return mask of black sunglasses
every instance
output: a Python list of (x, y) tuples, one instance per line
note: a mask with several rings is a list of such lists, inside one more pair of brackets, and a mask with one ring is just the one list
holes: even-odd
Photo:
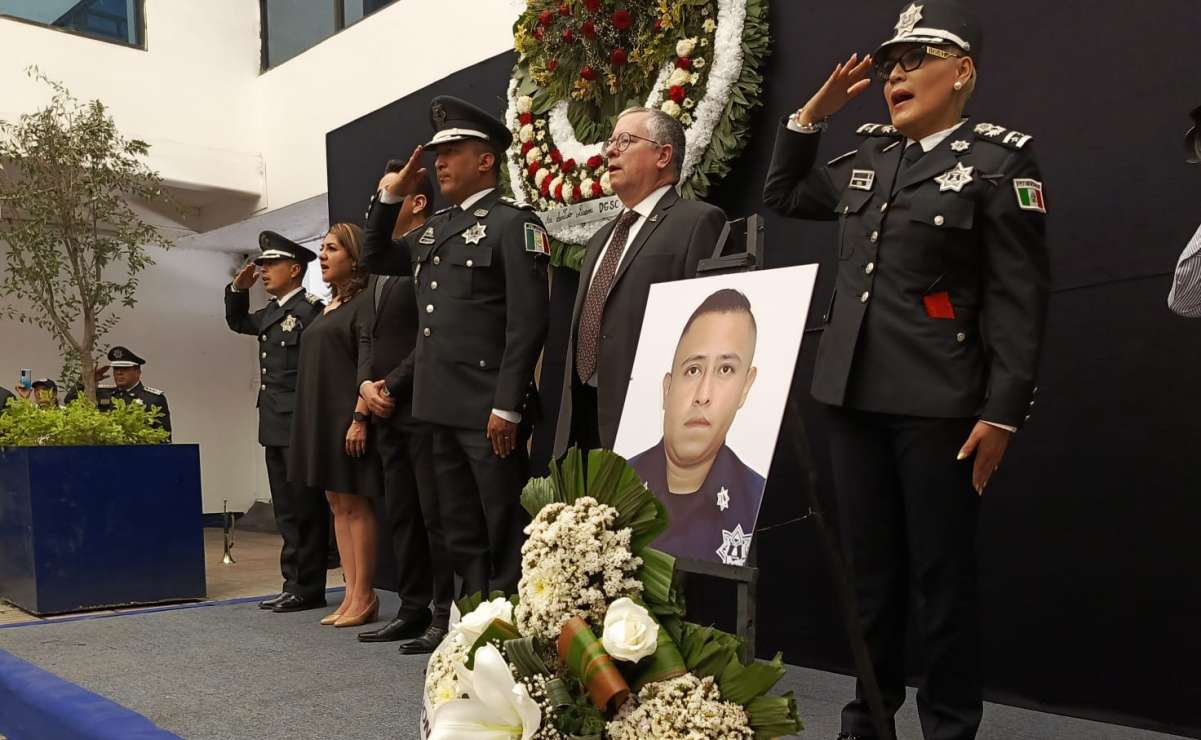
[(916, 46), (895, 57), (891, 57), (877, 60), (874, 65), (877, 78), (882, 81), (887, 81), (898, 63), (905, 72), (911, 72), (921, 67), (926, 57), (931, 56), (943, 59), (960, 58), (964, 55), (957, 54), (931, 46)]

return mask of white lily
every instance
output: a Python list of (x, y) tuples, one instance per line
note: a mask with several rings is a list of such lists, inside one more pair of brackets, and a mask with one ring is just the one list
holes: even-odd
[(541, 710), (524, 685), (516, 682), (500, 653), (493, 645), (484, 645), (476, 651), (473, 671), (458, 665), (461, 685), (465, 687), (469, 698), (452, 700), (440, 705), (434, 712), (429, 740), (530, 740), (539, 729), (541, 721)]

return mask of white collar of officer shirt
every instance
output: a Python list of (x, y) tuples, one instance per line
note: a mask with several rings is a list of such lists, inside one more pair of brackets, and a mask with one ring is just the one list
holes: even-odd
[(496, 187), (491, 187), (480, 191), (466, 198), (459, 205), (460, 208), (465, 211), (493, 191)]
[(289, 300), (297, 294), (306, 289), (301, 285), (283, 296), (276, 298), (277, 303), (282, 306)]
[[(968, 120), (965, 118), (953, 126), (936, 133), (930, 135), (917, 142), (922, 148), (924, 153), (929, 153), (965, 123)], [(909, 139), (906, 144), (913, 143), (913, 139)]]

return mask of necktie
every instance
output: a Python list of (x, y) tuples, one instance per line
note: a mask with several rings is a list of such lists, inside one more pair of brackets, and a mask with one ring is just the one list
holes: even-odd
[(925, 152), (923, 148), (920, 144), (915, 142), (915, 143), (908, 145), (903, 154), (899, 169), (898, 174), (904, 173), (907, 169), (918, 161), (924, 156)]
[(576, 352), (576, 373), (582, 383), (587, 383), (596, 370), (601, 321), (604, 305), (626, 246), (630, 230), (639, 217), (636, 211), (628, 211), (620, 216), (605, 254), (596, 269), (581, 313)]
[(391, 276), (385, 275), (381, 275), (377, 277), (376, 287), (374, 294), (374, 308), (378, 311), (384, 288)]

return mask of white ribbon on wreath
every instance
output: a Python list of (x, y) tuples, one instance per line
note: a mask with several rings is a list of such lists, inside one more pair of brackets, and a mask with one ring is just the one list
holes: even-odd
[[(717, 26), (714, 32), (712, 59), (704, 95), (692, 113), (692, 123), (685, 130), (686, 150), (681, 180), (687, 181), (711, 142), (713, 134), (726, 108), (731, 90), (742, 73), (743, 56), (742, 41), (746, 16), (746, 0), (718, 0)], [(538, 212), (552, 237), (569, 244), (583, 244), (595, 233), (598, 223), (611, 219), (616, 196), (567, 205), (560, 205)], [(602, 154), (603, 143), (585, 144), (579, 141), (567, 116), (568, 102), (560, 99), (547, 115), (549, 137), (565, 159), (573, 159), (582, 163), (592, 156)], [(675, 68), (672, 60), (664, 64), (646, 100), (646, 107), (657, 108), (662, 104), (668, 81)], [(515, 198), (522, 203), (528, 203), (524, 169), (511, 157), (507, 157), (508, 167)], [(518, 129), (517, 82), (511, 78), (508, 90), (508, 105), (505, 116), (506, 123), (512, 131)]]

